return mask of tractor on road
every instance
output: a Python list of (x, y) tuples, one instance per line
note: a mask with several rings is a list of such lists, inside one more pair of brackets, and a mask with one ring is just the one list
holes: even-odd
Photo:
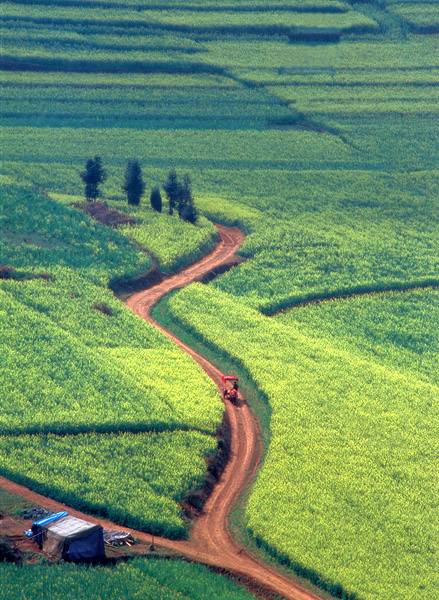
[(239, 379), (235, 376), (226, 375), (222, 375), (221, 379), (223, 386), (222, 385), (223, 395), (223, 400), (229, 399), (232, 403), (236, 403), (238, 399), (238, 385)]

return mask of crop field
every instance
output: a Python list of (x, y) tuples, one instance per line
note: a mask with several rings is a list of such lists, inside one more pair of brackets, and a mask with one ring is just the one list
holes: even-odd
[(435, 363), (439, 348), (439, 334), (436, 324), (439, 318), (439, 293), (437, 289), (430, 290), (414, 290), (410, 292), (386, 294), (353, 298), (348, 302), (340, 301), (322, 303), (316, 306), (309, 306), (289, 311), (279, 315), (276, 320), (287, 325), (294, 325), (314, 338), (326, 339), (330, 344), (342, 349), (351, 346), (354, 352), (366, 356), (372, 361), (376, 361), (403, 372), (408, 372), (429, 383), (439, 386), (439, 376)]
[(437, 33), (439, 30), (439, 24), (438, 3), (433, 0), (432, 2), (422, 2), (412, 1), (391, 3), (389, 7), (389, 11), (399, 18), (405, 23), (409, 25), (410, 30), (414, 33), (426, 34)]
[[(222, 417), (222, 407), (213, 385), (193, 362), (151, 327), (141, 322), (108, 292), (107, 283), (124, 273), (136, 274), (149, 267), (150, 261), (121, 234), (104, 228), (77, 212), (54, 202), (29, 188), (2, 185), (0, 253), (2, 264), (14, 269), (11, 279), (0, 280), (0, 327), (2, 408), (0, 414), (2, 473), (75, 506), (106, 514), (116, 520), (149, 530), (155, 524), (155, 530), (177, 538), (186, 534), (179, 500), (203, 479), (206, 467), (204, 459), (216, 450), (215, 434)], [(193, 394), (181, 403), (181, 390), (190, 378)], [(133, 455), (140, 461), (129, 475), (126, 463), (133, 465)], [(136, 486), (120, 484), (123, 477), (136, 482)], [(103, 508), (103, 498), (112, 498), (111, 505)], [(115, 476), (103, 476), (109, 467)]]
[[(206, 217), (200, 216), (195, 226), (179, 219), (177, 215), (169, 216), (167, 199), (163, 197), (163, 209), (161, 213), (153, 211), (147, 198), (150, 190), (146, 190), (144, 202), (138, 206), (127, 205), (126, 200), (108, 199), (107, 203), (111, 209), (117, 209), (120, 213), (127, 214), (135, 218), (135, 224), (118, 226), (117, 230), (139, 244), (153, 255), (161, 272), (166, 273), (171, 273), (192, 263), (214, 247), (217, 235), (217, 229)], [(51, 198), (67, 206), (83, 202), (83, 197), (51, 193)], [(120, 186), (123, 176), (122, 171), (120, 171)], [(117, 183), (114, 179), (114, 189), (117, 190)]]
[[(7, 475), (61, 499), (149, 529), (151, 523), (171, 537), (184, 536), (184, 519), (178, 503), (202, 479), (206, 458), (214, 453), (223, 410), (215, 388), (192, 362), (148, 326), (139, 322), (108, 290), (108, 284), (146, 271), (153, 262), (132, 240), (151, 252), (163, 272), (173, 272), (213, 246), (215, 231), (207, 219), (243, 228), (248, 236), (240, 252), (247, 260), (205, 287), (198, 285), (174, 295), (167, 305), (174, 319), (219, 353), (244, 366), (273, 409), (267, 457), (248, 501), (245, 525), (260, 545), (339, 597), (360, 600), (432, 600), (437, 588), (435, 509), (438, 482), (434, 470), (437, 445), (437, 290), (407, 290), (439, 284), (439, 175), (437, 2), (371, 2), (226, 0), (151, 1), (141, 8), (137, 0), (37, 0), (2, 4), (0, 74), (2, 203), (0, 213), (0, 263), (16, 268), (11, 279), (0, 279), (0, 352), (7, 360), (1, 376), (0, 447)], [(137, 218), (135, 227), (107, 231), (69, 206), (84, 193), (79, 175), (88, 157), (100, 155), (109, 177), (101, 187), (102, 201)], [(170, 169), (190, 175), (201, 218), (196, 228), (169, 216), (149, 209), (149, 189), (164, 182)], [(126, 162), (134, 157), (140, 161), (147, 189), (139, 209), (129, 209), (121, 188)], [(272, 318), (265, 316), (315, 298), (381, 290), (407, 291), (299, 308)], [(86, 452), (101, 445), (115, 475), (100, 491), (98, 478), (104, 463)], [(139, 489), (130, 500), (121, 495), (119, 482), (134, 477), (139, 471)], [(189, 379), (197, 394), (182, 401), (181, 391)], [(236, 342), (231, 349), (222, 326), (226, 317)], [(40, 480), (33, 480), (36, 460), (42, 468)], [(102, 495), (112, 499), (110, 507), (99, 504)], [(57, 456), (58, 471), (53, 471), (49, 457)], [(175, 477), (165, 459), (172, 455)], [(18, 456), (26, 457), (27, 468), (20, 466)]]
[(313, 11), (294, 10), (294, 5), (284, 10), (265, 10), (254, 6), (251, 10), (239, 11), (233, 8), (228, 12), (224, 6), (217, 10), (192, 10), (188, 5), (182, 10), (175, 8), (171, 11), (162, 7), (158, 10), (149, 10), (147, 6), (142, 10), (137, 10), (137, 6), (115, 7), (111, 3), (99, 5), (78, 7), (64, 3), (51, 3), (51, 13), (49, 21), (44, 5), (26, 3), (22, 5), (7, 2), (3, 4), (2, 21), (6, 23), (14, 21), (20, 24), (54, 23), (56, 25), (80, 25), (90, 27), (134, 27), (140, 30), (171, 30), (195, 33), (211, 32), (222, 33), (288, 34), (299, 31), (315, 30), (346, 32), (361, 32), (378, 31), (378, 26), (376, 22), (362, 13), (351, 9), (348, 4), (334, 3), (335, 12), (330, 12), (323, 7), (323, 12), (318, 12), (318, 4)]
[(189, 491), (201, 487), (205, 474), (205, 459), (216, 451), (216, 441), (213, 437), (193, 431), (173, 431), (160, 433), (126, 433), (102, 434), (94, 433), (60, 436), (54, 434), (27, 436), (0, 436), (3, 474), (43, 494), (48, 495), (68, 505), (87, 510), (128, 526), (161, 534), (169, 538), (182, 538), (187, 534), (179, 503)]
[[(287, 113), (278, 99), (269, 99), (262, 91), (259, 95), (252, 94), (247, 90), (236, 87), (223, 88), (206, 84), (193, 89), (189, 99), (187, 86), (183, 89), (169, 87), (161, 88), (146, 85), (134, 88), (114, 86), (104, 86), (97, 88), (93, 85), (80, 87), (63, 85), (48, 87), (44, 84), (26, 88), (9, 86), (4, 90), (1, 102), (5, 125), (23, 125), (31, 119), (38, 121), (39, 126), (86, 127), (129, 127), (139, 129), (164, 128), (168, 118), (172, 120), (176, 127), (194, 128), (197, 123), (209, 123), (211, 127), (227, 126), (231, 129), (237, 129), (242, 121), (248, 120), (247, 116), (248, 106), (252, 106), (252, 125), (259, 119), (262, 129), (269, 114), (274, 119), (284, 118)], [(18, 106), (16, 98), (21, 98)]]
[[(311, 298), (377, 289), (402, 288), (417, 284), (438, 282), (439, 257), (435, 248), (438, 228), (437, 217), (439, 213), (437, 176), (424, 173), (391, 175), (382, 173), (323, 171), (298, 172), (288, 178), (291, 186), (288, 196), (288, 206), (283, 198), (275, 208), (283, 213), (284, 224), (280, 225), (269, 217), (252, 220), (252, 232), (241, 249), (243, 255), (252, 259), (212, 284), (217, 288), (268, 314)], [(261, 202), (258, 207), (262, 212), (264, 206)]]
[(152, 559), (136, 559), (113, 567), (89, 569), (76, 565), (52, 565), (48, 564), (26, 565), (19, 569), (6, 563), (0, 564), (0, 570), (5, 597), (26, 600), (31, 595), (37, 600), (46, 599), (49, 588), (52, 600), (73, 600), (84, 597), (94, 600), (114, 596), (115, 591), (128, 600), (139, 598), (147, 600), (225, 600), (249, 600), (254, 597), (242, 588), (202, 566), (181, 561)]
[[(386, 308), (378, 318), (389, 339), (381, 343), (381, 354), (363, 353), (356, 339), (373, 338), (367, 321), (358, 323), (360, 316), (350, 304), (344, 314), (351, 314), (346, 328), (326, 325), (336, 339), (324, 337), (325, 328), (312, 321), (312, 315), (297, 323), (293, 314), (276, 321), (234, 302), (232, 297), (197, 283), (169, 298), (168, 306), (171, 316), (213, 348), (232, 357), (247, 370), (257, 385), (268, 397), (272, 411), (270, 447), (246, 508), (249, 528), (258, 541), (296, 569), (334, 593), (343, 590), (360, 598), (378, 598), (382, 600), (433, 598), (438, 581), (434, 565), (438, 537), (435, 518), (438, 479), (435, 470), (439, 427), (437, 410), (438, 390), (436, 379), (418, 378), (416, 362), (406, 373), (404, 360), (394, 359), (391, 337), (401, 329), (390, 328), (393, 307)], [(419, 293), (417, 302), (400, 309), (408, 331), (416, 331), (417, 320), (424, 325), (422, 315), (435, 300), (425, 306)], [(426, 351), (425, 361), (433, 373), (435, 344), (419, 337), (418, 352)], [(353, 330), (353, 343), (348, 345), (349, 329)], [(224, 320), (228, 322), (228, 337), (224, 336)], [(362, 338), (357, 332), (363, 325), (366, 331)], [(235, 341), (231, 351), (228, 339)]]

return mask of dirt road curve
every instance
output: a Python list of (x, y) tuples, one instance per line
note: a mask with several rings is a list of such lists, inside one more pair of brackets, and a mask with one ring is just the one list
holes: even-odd
[[(226, 401), (226, 407), (231, 429), (231, 454), (228, 464), (205, 505), (203, 512), (194, 525), (190, 538), (187, 542), (177, 543), (161, 539), (158, 543), (167, 547), (178, 548), (181, 553), (191, 558), (244, 575), (263, 587), (271, 590), (290, 600), (318, 600), (317, 596), (299, 585), (282, 576), (250, 556), (245, 549), (236, 543), (231, 534), (228, 521), (231, 510), (246, 487), (254, 477), (262, 455), (262, 443), (257, 423), (245, 401), (240, 401), (237, 407)], [(181, 348), (192, 356), (216, 384), (220, 386), (222, 373), (203, 357), (181, 341), (155, 321), (149, 314), (150, 308), (166, 293), (186, 285), (203, 274), (227, 261), (241, 245), (244, 239), (243, 233), (238, 228), (228, 228), (219, 225), (220, 242), (214, 251), (197, 263), (182, 272), (147, 290), (135, 294), (128, 299), (126, 303), (134, 312), (160, 329)]]
[[(231, 449), (230, 458), (219, 481), (215, 486), (192, 530), (189, 541), (175, 541), (155, 537), (156, 545), (176, 552), (195, 561), (225, 569), (289, 600), (320, 600), (319, 596), (276, 572), (254, 558), (232, 538), (228, 521), (231, 510), (244, 490), (256, 473), (262, 454), (262, 443), (257, 423), (243, 398), (236, 406), (226, 402), (231, 431)], [(137, 314), (157, 327), (194, 358), (216, 384), (220, 384), (221, 372), (200, 355), (178, 339), (149, 316), (149, 310), (162, 296), (175, 289), (182, 287), (229, 260), (244, 241), (244, 235), (239, 229), (219, 226), (220, 242), (212, 252), (201, 260), (180, 273), (166, 279), (152, 288), (135, 294), (126, 301), (127, 306)], [(91, 517), (31, 491), (0, 476), (1, 486), (36, 503), (56, 511), (67, 509), (70, 514), (101, 524), (106, 528), (117, 529), (121, 527), (105, 520)], [(151, 535), (125, 528), (140, 540), (149, 543)]]

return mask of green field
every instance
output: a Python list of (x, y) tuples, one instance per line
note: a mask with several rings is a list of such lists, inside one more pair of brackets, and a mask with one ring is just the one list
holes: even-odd
[(438, 33), (439, 29), (439, 24), (438, 3), (433, 0), (432, 2), (419, 2), (411, 0), (411, 1), (391, 3), (389, 7), (390, 12), (407, 24), (413, 33), (425, 34)]
[[(186, 527), (180, 502), (193, 489), (202, 484), (206, 469), (205, 459), (216, 451), (215, 435), (222, 418), (222, 406), (214, 386), (193, 362), (153, 328), (136, 318), (106, 287), (124, 274), (134, 275), (147, 269), (152, 262), (120, 233), (107, 229), (70, 208), (65, 207), (32, 190), (3, 184), (1, 197), (0, 240), (1, 263), (8, 266), (11, 278), (0, 280), (0, 328), (2, 408), (0, 414), (1, 471), (5, 475), (71, 505), (104, 514), (119, 522), (176, 537), (186, 536)], [(182, 402), (181, 391), (190, 379), (193, 394)], [(133, 456), (140, 461), (134, 466)]]
[[(414, 294), (407, 300), (401, 296), (398, 306), (401, 319), (395, 327), (396, 311), (391, 301), (376, 317), (375, 334), (370, 318), (373, 308), (369, 304), (369, 319), (348, 302), (328, 319), (329, 305), (320, 320), (300, 309), (305, 316), (298, 321), (294, 311), (276, 321), (233, 301), (233, 297), (195, 283), (168, 300), (170, 317), (218, 352), (230, 356), (244, 369), (268, 399), (272, 412), (270, 425), (271, 440), (266, 457), (246, 509), (247, 526), (259, 543), (303, 575), (335, 594), (344, 590), (353, 597), (389, 599), (402, 598), (433, 598), (438, 581), (435, 560), (438, 540), (436, 522), (438, 480), (436, 470), (439, 431), (438, 406), (439, 389), (435, 372), (435, 359), (438, 342), (436, 332), (427, 340), (419, 333), (416, 352), (410, 346), (410, 332), (418, 332), (420, 324), (429, 331), (422, 313), (435, 306), (432, 322), (437, 320), (437, 293)], [(418, 375), (418, 352), (422, 351), (426, 374)], [(364, 352), (363, 346), (376, 346), (376, 336), (380, 339), (379, 351)], [(228, 322), (228, 336), (224, 336), (224, 321)], [(400, 335), (400, 342), (392, 345), (392, 338)], [(383, 329), (388, 339), (382, 340)]]
[(63, 599), (74, 600), (85, 596), (91, 600), (98, 600), (118, 594), (129, 600), (140, 598), (147, 600), (223, 600), (227, 598), (231, 600), (248, 600), (254, 596), (240, 587), (202, 566), (173, 560), (146, 559), (136, 559), (113, 567), (101, 567), (92, 569), (75, 565), (53, 565), (47, 564), (27, 565), (19, 569), (13, 565), (1, 564), (0, 570), (5, 598), (24, 600), (31, 596), (40, 600), (47, 598), (48, 589), (53, 600)]
[[(151, 449), (151, 463), (166, 473), (166, 442), (187, 434), (200, 460), (189, 480), (201, 481), (204, 457), (212, 452), (222, 409), (214, 388), (192, 364), (147, 326), (138, 322), (107, 290), (108, 283), (143, 272), (153, 263), (128, 238), (148, 249), (165, 273), (180, 268), (213, 246), (214, 230), (207, 220), (243, 227), (248, 236), (240, 252), (247, 260), (205, 288), (196, 286), (173, 296), (168, 307), (176, 319), (217, 352), (240, 364), (257, 384), (273, 411), (266, 459), (247, 504), (245, 525), (262, 547), (337, 596), (358, 600), (432, 600), (437, 584), (435, 509), (438, 481), (434, 469), (437, 434), (437, 290), (423, 290), (303, 307), (271, 319), (265, 316), (308, 300), (334, 295), (435, 286), (439, 283), (438, 39), (436, 2), (348, 3), (329, 0), (286, 1), (268, 5), (259, 0), (151, 2), (141, 8), (135, 0), (4, 2), (0, 23), (2, 39), (1, 77), (2, 173), (6, 184), (0, 223), (0, 263), (15, 267), (14, 279), (0, 281), (2, 355), (7, 357), (0, 424), (2, 452), (21, 444), (28, 467), (21, 467), (10, 452), (7, 474), (55, 495), (127, 519), (153, 520), (171, 535), (183, 534), (184, 522), (177, 503), (191, 486), (182, 484), (185, 452), (171, 492), (159, 493), (154, 511), (145, 513), (140, 498), (133, 498), (129, 516), (121, 514), (125, 500), (117, 495), (117, 481), (129, 477), (119, 466), (136, 449), (135, 465), (142, 471), (140, 443)], [(68, 206), (84, 192), (79, 174), (89, 156), (100, 155), (109, 175), (100, 192), (110, 206), (135, 215), (136, 227), (108, 232)], [(171, 167), (190, 175), (201, 218), (196, 228), (164, 214), (154, 214), (148, 206), (149, 189), (164, 182)], [(114, 439), (122, 438), (120, 459), (114, 462), (115, 486), (104, 493), (115, 501), (105, 510), (94, 497), (101, 464), (86, 462), (84, 446), (97, 444), (98, 437), (111, 455)], [(136, 157), (142, 164), (147, 191), (139, 209), (129, 211), (121, 188), (126, 162)], [(31, 483), (33, 457), (58, 453), (71, 438), (72, 456), (63, 455), (57, 483), (49, 471)], [(180, 399), (188, 374), (198, 387), (202, 403)], [(223, 328), (226, 319), (237, 342), (231, 346)], [(81, 459), (87, 465), (88, 489), (81, 478)], [(153, 490), (146, 468), (141, 489)], [(113, 316), (92, 308), (104, 304)], [(34, 191), (37, 186), (58, 203)], [(38, 459), (49, 470), (50, 459)]]
[(375, 296), (371, 295), (352, 299), (348, 302), (340, 301), (322, 303), (316, 306), (309, 306), (289, 311), (279, 315), (276, 320), (287, 325), (294, 325), (305, 329), (313, 337), (323, 338), (333, 345), (341, 349), (351, 347), (355, 353), (359, 353), (390, 368), (394, 368), (401, 372), (408, 373), (431, 384), (438, 385), (439, 379), (435, 363), (435, 358), (439, 350), (439, 339), (436, 324), (439, 318), (439, 294), (437, 288), (430, 290), (416, 290), (404, 293), (392, 293)]

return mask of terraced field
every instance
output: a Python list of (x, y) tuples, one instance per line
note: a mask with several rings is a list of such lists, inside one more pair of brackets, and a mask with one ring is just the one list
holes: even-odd
[[(214, 230), (205, 218), (242, 227), (248, 235), (240, 254), (248, 260), (209, 285), (177, 293), (166, 306), (171, 315), (218, 354), (242, 366), (273, 410), (267, 457), (247, 504), (244, 527), (268, 552), (339, 597), (366, 600), (431, 600), (437, 587), (435, 504), (438, 481), (433, 469), (437, 435), (437, 381), (434, 374), (436, 291), (417, 291), (383, 300), (376, 296), (333, 304), (308, 305), (271, 320), (265, 316), (315, 298), (439, 285), (438, 45), (435, 2), (348, 3), (329, 0), (279, 2), (269, 6), (258, 0), (163, 2), (155, 0), (140, 8), (134, 0), (65, 1), (49, 2), (4, 2), (0, 19), (3, 194), (0, 263), (16, 268), (13, 278), (0, 281), (2, 356), (7, 356), (3, 388), (6, 399), (0, 421), (2, 452), (20, 445), (27, 460), (46, 449), (64, 456), (58, 479), (69, 482), (59, 488), (47, 473), (36, 482), (19, 464), (17, 450), (9, 455), (6, 474), (46, 492), (57, 487), (56, 496), (104, 510), (83, 483), (81, 463), (90, 482), (103, 466), (86, 457), (85, 448), (105, 439), (106, 456), (114, 453), (114, 439), (128, 458), (142, 444), (156, 472), (166, 471), (165, 438), (178, 448), (185, 433), (200, 461), (187, 467), (182, 452), (172, 493), (156, 493), (144, 461), (141, 486), (159, 507), (146, 515), (139, 499), (122, 515), (125, 500), (106, 488), (115, 515), (148, 529), (153, 520), (167, 536), (185, 535), (178, 502), (203, 473), (204, 458), (215, 450), (214, 436), (223, 412), (213, 387), (192, 364), (149, 328), (139, 324), (107, 290), (108, 283), (141, 273), (153, 263), (128, 240), (136, 240), (156, 257), (161, 271), (170, 272), (194, 260), (214, 244)], [(101, 197), (113, 208), (129, 213), (121, 187), (127, 159), (141, 160), (147, 189), (164, 182), (171, 167), (191, 175), (197, 205), (203, 216), (196, 229), (165, 214), (153, 214), (146, 197), (134, 212), (136, 227), (107, 233), (68, 207), (82, 195), (81, 171), (88, 157), (100, 155), (108, 174)], [(179, 372), (191, 373), (203, 403), (181, 402)], [(66, 449), (61, 434), (74, 437), (69, 454)], [(58, 201), (55, 205), (35, 189), (35, 185)], [(91, 307), (107, 305), (113, 317)], [(130, 475), (116, 469), (115, 481)], [(226, 343), (231, 334), (240, 343)]]
[[(8, 267), (0, 281), (0, 343), (3, 360), (1, 377), (3, 396), (0, 418), (2, 474), (64, 502), (105, 515), (125, 524), (164, 533), (169, 537), (185, 537), (187, 524), (180, 503), (189, 492), (203, 483), (206, 471), (205, 459), (216, 452), (215, 434), (222, 420), (222, 407), (214, 386), (193, 362), (151, 327), (139, 321), (108, 290), (107, 285), (125, 272), (134, 275), (147, 269), (152, 261), (121, 234), (110, 230), (28, 188), (3, 185), (1, 199), (0, 237), (1, 263)], [(181, 390), (190, 378), (193, 394), (181, 403)], [(129, 482), (135, 477), (134, 488)]]

